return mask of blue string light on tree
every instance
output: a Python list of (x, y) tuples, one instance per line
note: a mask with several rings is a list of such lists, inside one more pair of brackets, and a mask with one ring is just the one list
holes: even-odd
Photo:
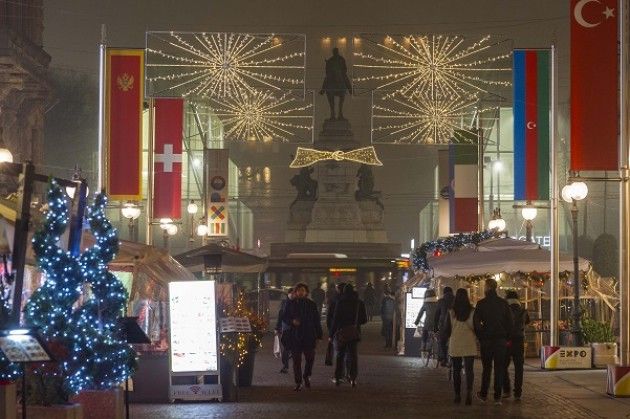
[(421, 271), (426, 271), (430, 270), (428, 259), (429, 253), (439, 255), (451, 252), (460, 249), (465, 246), (473, 244), (477, 245), (481, 242), (496, 236), (497, 230), (487, 230), (485, 231), (466, 234), (460, 234), (453, 236), (425, 242), (414, 250), (411, 256), (413, 268), (416, 272)]
[[(107, 265), (114, 257), (118, 249), (118, 234), (104, 214), (107, 200), (103, 193), (97, 195), (92, 205), (88, 210), (88, 221), (97, 243), (78, 257), (60, 248), (58, 242), (67, 225), (68, 211), (64, 193), (53, 180), (48, 193), (48, 210), (43, 228), (34, 235), (33, 244), (38, 265), (47, 279), (29, 300), (25, 309), (25, 320), (29, 326), (38, 328), (56, 352), (57, 357), (60, 362), (58, 370), (42, 367), (40, 373), (46, 378), (58, 381), (60, 376), (63, 380), (63, 393), (73, 394), (86, 389), (109, 389), (117, 386), (130, 376), (135, 366), (135, 352), (118, 333), (116, 320), (123, 312), (127, 296), (126, 291), (118, 279), (108, 271)], [(89, 296), (78, 308), (74, 305), (82, 295)], [(89, 286), (89, 292), (83, 292)]]

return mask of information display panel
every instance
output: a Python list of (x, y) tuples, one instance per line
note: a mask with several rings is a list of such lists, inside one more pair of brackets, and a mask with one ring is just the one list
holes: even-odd
[(424, 295), (426, 291), (426, 288), (414, 287), (410, 292), (406, 294), (406, 318), (405, 320), (406, 328), (411, 329), (416, 328), (416, 325), (414, 323), (419, 312), (424, 302)]
[(172, 373), (202, 373), (218, 371), (217, 325), (216, 318), (215, 289), (215, 281), (184, 281), (169, 283), (170, 319), (170, 361)]

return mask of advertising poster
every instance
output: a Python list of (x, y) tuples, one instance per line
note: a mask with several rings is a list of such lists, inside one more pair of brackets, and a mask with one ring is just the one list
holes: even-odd
[(171, 354), (171, 373), (202, 372), (210, 372), (218, 370), (217, 330), (215, 298), (215, 281), (184, 281), (169, 283)]
[(421, 288), (417, 287), (412, 289), (412, 292), (406, 294), (406, 328), (410, 329), (414, 329), (417, 327), (414, 323), (419, 312), (424, 302), (424, 295), (426, 291), (426, 288)]

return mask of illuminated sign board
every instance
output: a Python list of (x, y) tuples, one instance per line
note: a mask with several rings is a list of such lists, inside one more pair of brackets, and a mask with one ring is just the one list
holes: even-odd
[(421, 308), (424, 303), (424, 295), (426, 291), (426, 288), (414, 287), (411, 292), (406, 294), (406, 313), (405, 320), (406, 328), (411, 329), (416, 328), (416, 325), (414, 323), (419, 312)]
[(331, 273), (356, 273), (358, 269), (354, 268), (330, 268), (329, 271)]
[(215, 290), (215, 281), (183, 281), (169, 283), (170, 319), (170, 361), (172, 373), (202, 372), (214, 372), (218, 370), (217, 326), (216, 317)]

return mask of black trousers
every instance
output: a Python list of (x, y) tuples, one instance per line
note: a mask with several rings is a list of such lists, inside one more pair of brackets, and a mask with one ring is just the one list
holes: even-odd
[(468, 356), (464, 357), (452, 357), (453, 373), (453, 381), (455, 394), (458, 396), (461, 394), (461, 372), (463, 366), (465, 370), (466, 380), (466, 386), (467, 392), (471, 393), (473, 389), (474, 377), (474, 356)]
[[(315, 350), (303, 350), (292, 350), (291, 355), (293, 359), (294, 378), (296, 384), (301, 384), (304, 377), (310, 377), (312, 374), (313, 367), (315, 355)], [(302, 374), (302, 355), (304, 355), (305, 363), (304, 371)]]
[(335, 379), (343, 379), (344, 369), (351, 380), (355, 380), (358, 374), (358, 341), (356, 341), (343, 344), (335, 343), (336, 354), (335, 375)]
[(389, 348), (390, 347), (392, 347), (393, 333), (393, 319), (384, 319), (383, 322), (383, 333), (382, 333), (385, 338), (385, 346)]
[(480, 340), (480, 348), (482, 363), (482, 380), (480, 393), (482, 397), (487, 397), (491, 377), (494, 365), (494, 399), (497, 400), (501, 398), (505, 368), (505, 363), (507, 347), (507, 341), (503, 339)]
[(284, 368), (288, 369), (289, 365), (289, 360), (291, 356), (291, 351), (287, 350), (284, 346), (285, 345), (281, 345), (281, 360), (283, 367)]
[(514, 396), (519, 398), (522, 394), (523, 375), (524, 367), (524, 338), (513, 338), (511, 346), (507, 350), (507, 354), (505, 363), (505, 367), (503, 385), (503, 392), (509, 395), (511, 388), (510, 378), (508, 370), (511, 361), (514, 363)]
[(441, 362), (446, 362), (448, 358), (448, 346), (449, 338), (443, 333), (439, 333), (438, 338), (438, 360)]

